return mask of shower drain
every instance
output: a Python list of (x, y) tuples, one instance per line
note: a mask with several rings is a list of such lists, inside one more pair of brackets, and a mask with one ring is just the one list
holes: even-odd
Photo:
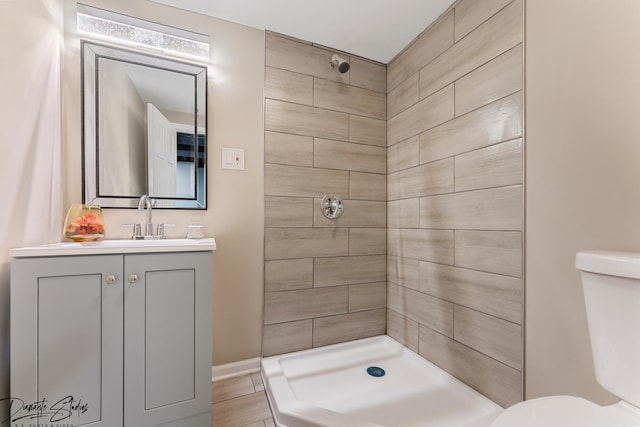
[(381, 377), (385, 375), (386, 373), (384, 369), (376, 366), (371, 366), (367, 368), (367, 372), (370, 376), (377, 377)]

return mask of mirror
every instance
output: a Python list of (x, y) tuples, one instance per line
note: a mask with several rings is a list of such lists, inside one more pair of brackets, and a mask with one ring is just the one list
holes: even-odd
[(83, 203), (97, 204), (103, 207), (137, 208), (140, 196), (147, 194), (154, 200), (156, 208), (206, 209), (207, 95), (207, 71), (206, 67), (104, 45), (82, 41), (82, 77)]

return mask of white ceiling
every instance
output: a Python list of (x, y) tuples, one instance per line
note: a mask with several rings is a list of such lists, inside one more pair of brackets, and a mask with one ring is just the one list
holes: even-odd
[(452, 4), (455, 0), (254, 0), (151, 0), (155, 2), (204, 14), (264, 30), (269, 30), (350, 53), (386, 64), (410, 42), (426, 28)]

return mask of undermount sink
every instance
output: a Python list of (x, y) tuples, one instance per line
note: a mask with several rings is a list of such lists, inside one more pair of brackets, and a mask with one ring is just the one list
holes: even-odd
[(60, 242), (38, 246), (13, 249), (10, 251), (10, 255), (17, 258), (22, 257), (78, 255), (121, 253), (178, 252), (201, 251), (211, 251), (216, 249), (216, 243), (214, 238), (206, 238), (202, 239), (169, 239), (147, 240), (103, 240), (87, 242)]

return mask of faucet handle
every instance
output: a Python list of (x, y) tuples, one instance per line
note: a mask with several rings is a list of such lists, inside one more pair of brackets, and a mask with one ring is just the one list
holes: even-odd
[(153, 238), (153, 223), (146, 223), (145, 226), (145, 232), (144, 234), (146, 239)]
[(132, 224), (121, 224), (122, 227), (132, 227), (132, 234), (131, 239), (134, 240), (140, 239), (143, 237), (141, 231), (141, 224), (139, 223), (136, 223)]
[(159, 239), (164, 239), (165, 237), (165, 228), (170, 228), (175, 227), (175, 224), (171, 223), (167, 223), (163, 224), (164, 223), (160, 223), (158, 224), (157, 225), (157, 231), (156, 238)]

